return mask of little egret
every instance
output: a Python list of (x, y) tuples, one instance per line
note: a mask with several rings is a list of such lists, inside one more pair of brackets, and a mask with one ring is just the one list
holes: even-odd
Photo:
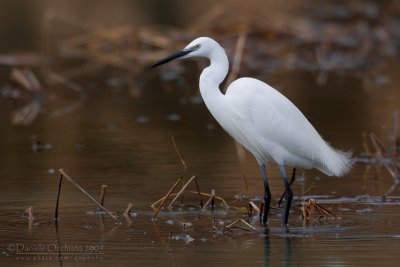
[(267, 84), (254, 78), (240, 78), (230, 84), (225, 94), (220, 91), (219, 86), (228, 73), (229, 65), (227, 56), (223, 48), (213, 39), (206, 37), (201, 37), (194, 40), (182, 50), (167, 57), (149, 67), (153, 68), (179, 58), (204, 57), (210, 59), (210, 65), (204, 69), (200, 76), (199, 85), (201, 95), (208, 109), (224, 130), (253, 154), (259, 164), (264, 185), (265, 192), (264, 197), (263, 224), (267, 223), (271, 197), (265, 165), (265, 161), (273, 161), (277, 163), (285, 184), (285, 207), (283, 224), (287, 226), (290, 208), (293, 195), (285, 170), (284, 165), (301, 167), (306, 169), (315, 168), (330, 176), (341, 176), (347, 173), (352, 165), (351, 153), (337, 150), (333, 148), (326, 142), (322, 138), (312, 125), (295, 105), (282, 94)]

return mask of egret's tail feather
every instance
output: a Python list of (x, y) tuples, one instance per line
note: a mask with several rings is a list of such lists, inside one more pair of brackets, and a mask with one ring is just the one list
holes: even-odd
[(326, 153), (324, 156), (324, 160), (325, 164), (318, 166), (317, 169), (330, 176), (342, 176), (348, 173), (352, 167), (354, 162), (351, 151), (346, 152), (338, 150), (331, 148), (330, 152)]

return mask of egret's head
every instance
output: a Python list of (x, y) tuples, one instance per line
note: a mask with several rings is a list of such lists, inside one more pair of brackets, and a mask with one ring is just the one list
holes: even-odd
[(150, 68), (153, 68), (158, 66), (169, 62), (175, 59), (182, 58), (186, 58), (200, 56), (206, 57), (210, 55), (214, 46), (217, 45), (219, 46), (217, 42), (210, 38), (206, 37), (199, 37), (193, 41), (182, 50), (171, 55), (161, 60), (150, 66)]

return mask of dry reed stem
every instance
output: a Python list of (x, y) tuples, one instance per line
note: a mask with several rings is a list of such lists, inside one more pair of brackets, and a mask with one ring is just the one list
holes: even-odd
[(199, 201), (200, 203), (200, 207), (203, 208), (203, 201), (201, 195), (201, 191), (200, 191), (198, 183), (196, 177), (194, 180), (197, 192), (198, 192)]
[(362, 134), (362, 144), (364, 151), (367, 154), (365, 155), (370, 155), (372, 154), (370, 149), (369, 146), (367, 138), (369, 137), (367, 135), (364, 131)]
[(125, 216), (129, 216), (130, 213), (132, 208), (133, 208), (133, 203), (129, 202), (128, 205), (123, 214)]
[(54, 218), (57, 223), (58, 217), (58, 213), (59, 201), (61, 189), (63, 177), (64, 176), (60, 173), (59, 183), (58, 187), (56, 203), (55, 212)]
[[(102, 210), (112, 217), (113, 219), (117, 220), (117, 217), (114, 215), (98, 202), (88, 193), (74, 180), (62, 169), (59, 169), (60, 174), (65, 178), (73, 185), (77, 188), (85, 195), (91, 200)], [(57, 202), (58, 204), (58, 200), (57, 198)], [(58, 207), (57, 205), (57, 209), (58, 211)], [(58, 217), (55, 218), (58, 219)]]
[(163, 198), (156, 202), (152, 204), (152, 207), (157, 203), (160, 201), (161, 201), (161, 203), (157, 209), (156, 209), (154, 214), (152, 218), (153, 222), (154, 221), (161, 209), (167, 199), (171, 194), (172, 192), (183, 178), (181, 176), (170, 189), (166, 195)]
[(28, 209), (28, 218), (29, 222), (28, 229), (30, 233), (32, 230), (33, 223), (35, 219), (33, 215), (33, 209), (34, 208), (30, 207)]
[[(155, 209), (156, 209), (155, 206), (162, 201), (166, 199), (166, 196), (163, 197), (152, 204), (151, 205), (152, 208)], [(229, 206), (228, 204), (223, 198), (216, 195), (215, 198), (216, 199), (220, 201), (227, 207)], [(210, 197), (213, 195), (204, 192), (200, 192), (202, 196)], [(189, 191), (185, 191), (185, 193), (196, 194), (197, 194), (199, 193), (196, 191), (187, 190)], [(172, 197), (177, 195), (179, 193), (172, 193), (167, 197)], [(204, 204), (203, 209), (205, 206)]]
[(376, 152), (375, 156), (380, 159), (384, 157), (386, 157), (386, 152), (383, 146), (380, 141), (374, 133), (370, 133), (370, 136), (369, 134), (372, 143), (376, 151)]
[(27, 90), (34, 92), (38, 92), (42, 90), (42, 86), (41, 84), (34, 73), (33, 73), (31, 69), (27, 68), (23, 69), (17, 68), (13, 68), (10, 75), (10, 79), (11, 79), (18, 83)]
[(173, 204), (174, 204), (178, 197), (182, 195), (182, 194), (186, 188), (195, 178), (195, 176), (192, 176), (183, 186), (180, 191), (179, 191), (175, 197), (168, 206), (168, 209), (171, 209)]
[(235, 79), (236, 79), (240, 70), (240, 67), (243, 53), (247, 38), (247, 32), (242, 30), (239, 34), (237, 41), (232, 67), (231, 71), (226, 81), (225, 92), (227, 88)]
[[(184, 185), (187, 173), (187, 167), (186, 163), (183, 159), (177, 147), (174, 136), (171, 136), (171, 138), (174, 148), (176, 154), (178, 159), (179, 159), (183, 167), (183, 179), (181, 180), (182, 184), (182, 188)], [(181, 201), (182, 203), (183, 201), (183, 195)]]
[(207, 208), (209, 204), (213, 202), (213, 199), (215, 199), (215, 189), (213, 189), (211, 190), (211, 194), (210, 196), (206, 202), (203, 207), (205, 209)]
[(33, 215), (33, 209), (34, 208), (30, 207), (28, 209), (28, 217), (29, 221), (33, 221), (35, 219)]
[(316, 212), (320, 214), (321, 216), (326, 217), (334, 217), (334, 214), (330, 211), (321, 205), (317, 203), (315, 199), (306, 199), (305, 202), (307, 201), (307, 203), (303, 203), (303, 220), (308, 224), (311, 218), (314, 214)]
[(249, 201), (249, 206), (250, 206), (256, 211), (258, 211), (256, 212), (260, 214), (261, 211), (260, 210), (255, 204), (253, 201)]
[[(245, 224), (246, 226), (255, 231), (257, 231), (255, 227), (254, 227), (244, 220), (243, 219), (239, 219), (237, 220), (226, 226), (225, 225), (225, 229), (229, 229), (228, 230), (234, 227), (236, 224), (241, 223)], [(238, 227), (241, 229), (243, 228)]]
[(106, 190), (108, 186), (107, 185), (103, 185), (101, 186), (100, 199), (100, 204), (103, 206), (106, 193)]
[(211, 25), (214, 20), (224, 14), (224, 8), (222, 5), (218, 5), (209, 11), (204, 13), (204, 15), (201, 15), (199, 18), (189, 25), (189, 30), (194, 32), (198, 31), (203, 28), (208, 27), (208, 25)]

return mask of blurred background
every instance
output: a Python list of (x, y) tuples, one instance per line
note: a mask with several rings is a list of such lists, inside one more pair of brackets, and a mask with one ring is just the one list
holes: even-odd
[[(267, 82), (292, 100), (327, 140), (340, 149), (353, 151), (356, 156), (366, 152), (363, 134), (375, 133), (386, 144), (394, 141), (387, 140), (399, 103), (398, 51), (400, 39), (399, 3), (394, 1), (268, 1), (191, 1), (77, 1), (37, 1), (2, 1), (0, 15), (0, 70), (1, 176), (11, 189), (1, 196), (2, 200), (19, 199), (42, 202), (52, 199), (57, 171), (61, 166), (82, 177), (88, 187), (114, 181), (116, 198), (128, 199), (142, 191), (150, 195), (137, 197), (145, 203), (157, 195), (182, 171), (169, 137), (175, 136), (178, 146), (189, 165), (189, 171), (202, 177), (206, 188), (218, 188), (233, 194), (243, 187), (243, 173), (250, 177), (250, 191), (260, 195), (258, 171), (255, 161), (223, 132), (206, 109), (198, 92), (198, 75), (207, 62), (203, 60), (179, 61), (153, 71), (145, 71), (148, 65), (181, 48), (198, 36), (209, 36), (217, 40), (226, 50), (231, 62), (236, 62), (231, 77), (251, 76)], [(326, 179), (326, 186), (316, 187), (316, 191), (356, 194), (372, 190), (383, 192), (387, 185), (366, 182), (361, 189), (353, 186), (336, 189), (334, 180)], [(354, 183), (364, 175), (364, 167), (358, 168), (345, 183)], [(275, 179), (272, 186), (276, 192), (281, 192), (281, 180)], [(272, 176), (278, 172), (272, 167)]]

